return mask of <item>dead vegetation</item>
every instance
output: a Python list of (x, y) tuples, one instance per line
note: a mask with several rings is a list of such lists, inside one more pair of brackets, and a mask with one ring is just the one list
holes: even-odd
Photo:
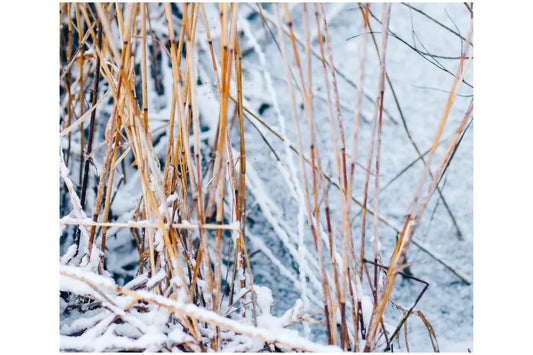
[[(335, 349), (309, 340), (309, 324), (320, 324), (330, 345), (348, 351), (387, 351), (413, 313), (426, 324), (434, 350), (438, 351), (435, 332), (421, 311), (415, 307), (423, 291), (412, 305), (399, 308), (403, 318), (398, 326), (385, 323), (384, 316), (397, 276), (407, 271), (406, 252), (417, 242), (412, 238), (434, 192), (445, 202), (438, 186), (471, 119), (472, 102), (450, 140), (445, 141), (441, 135), (471, 59), (471, 28), (456, 64), (455, 78), (430, 149), (424, 153), (411, 141), (425, 165), (402, 228), (398, 228), (380, 214), (380, 170), (385, 91), (395, 91), (388, 76), (386, 64), (391, 5), (359, 5), (358, 16), (362, 16), (358, 78), (353, 78), (355, 110), (350, 117), (343, 114), (338, 82), (342, 75), (336, 66), (323, 4), (274, 5), (267, 14), (260, 6), (250, 5), (249, 15), (259, 16), (276, 41), (284, 72), (262, 72), (269, 96), (279, 89), (272, 84), (272, 76), (284, 78), (288, 107), (271, 99), (280, 126), (266, 122), (243, 95), (243, 50), (254, 51), (259, 63), (268, 68), (261, 44), (238, 10), (243, 4), (220, 4), (215, 24), (202, 3), (156, 4), (61, 3), (60, 7), (60, 63), (61, 217), (63, 254), (61, 260), (61, 350), (72, 351), (330, 351)], [(261, 239), (247, 232), (252, 199), (299, 266), (293, 271), (275, 256), (264, 252), (303, 296), (281, 317), (271, 316), (272, 296), (267, 288), (254, 285), (254, 271), (249, 252), (250, 245), (257, 249)], [(292, 194), (296, 208), (293, 230), (276, 220), (280, 207), (270, 201), (255, 172), (247, 170), (247, 130), (258, 131), (264, 142), (264, 154), (280, 165), (281, 182)], [(107, 265), (125, 256), (108, 247), (111, 238), (131, 241), (135, 254), (129, 264), (132, 276), (120, 284)], [(382, 259), (379, 236), (381, 226), (397, 230), (398, 238), (390, 260)], [(373, 41), (380, 60), (378, 78), (366, 77), (367, 44)], [(363, 105), (368, 105), (369, 96), (373, 103), (368, 145), (363, 147), (360, 135)], [(326, 107), (327, 124), (317, 125), (316, 103)], [(379, 80), (376, 94), (363, 91), (365, 80)], [(214, 109), (206, 107), (204, 88), (210, 84)], [(327, 131), (333, 149), (324, 146), (316, 130)], [(356, 174), (364, 181), (362, 198), (355, 197)], [(371, 27), (370, 16), (378, 16), (382, 26), (378, 33)], [(362, 228), (354, 229), (353, 214), (360, 212)], [(292, 324), (302, 324), (303, 336), (293, 329), (280, 331)], [(464, 282), (470, 282), (452, 267), (434, 256)], [(369, 240), (367, 223), (372, 223), (372, 249), (367, 251)], [(317, 81), (325, 87), (320, 98), (314, 87)], [(318, 58), (322, 77), (311, 70)], [(329, 155), (334, 157), (331, 171), (325, 168)], [(445, 143), (445, 148), (439, 157), (436, 149)], [(364, 160), (358, 152), (369, 149)], [(311, 239), (314, 250), (306, 246)]]

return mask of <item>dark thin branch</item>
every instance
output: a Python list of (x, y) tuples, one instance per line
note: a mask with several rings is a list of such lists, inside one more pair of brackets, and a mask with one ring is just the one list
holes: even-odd
[[(402, 110), (400, 103), (388, 74), (386, 74), (386, 78), (392, 94), (395, 103), (399, 112), (404, 129), (410, 141), (416, 152), (421, 158), (425, 165), (425, 161), (421, 152), (411, 135), (411, 134), (407, 125), (407, 122)], [(445, 207), (456, 229), (459, 240), (464, 240), (462, 232), (453, 214), (443, 195), (441, 190), (437, 184), (437, 191), (441, 200), (442, 200)], [(376, 50), (378, 57), (380, 56), (379, 49), (374, 34), (371, 34)], [(369, 29), (372, 30), (370, 26), (369, 24)], [(430, 171), (430, 176), (433, 176)], [(373, 16), (372, 12), (369, 13)]]
[[(452, 267), (435, 255), (430, 251), (421, 245), (415, 240), (411, 242), (425, 253), (449, 270), (460, 279), (464, 283), (469, 285), (472, 283), (469, 281)], [(279, 133), (274, 130), (251, 111), (247, 107), (243, 106), (244, 111), (256, 120), (263, 126), (266, 128), (272, 133), (280, 140), (284, 143), (285, 139)], [(336, 182), (322, 170), (317, 171), (322, 174), (329, 184), (333, 185), (336, 189), (341, 190), (340, 185)], [(382, 216), (377, 217), (381, 222), (396, 232), (401, 234), (401, 231)], [(351, 198), (353, 202), (357, 204), (358, 206), (363, 207), (362, 203), (353, 196)], [(298, 154), (298, 150), (294, 146), (290, 145), (291, 150)], [(374, 216), (374, 210), (367, 208), (367, 212)], [(310, 161), (304, 157), (307, 164), (310, 164)], [(231, 99), (235, 101), (235, 99), (230, 96)], [(249, 119), (246, 114), (245, 116), (248, 120)], [(271, 145), (269, 148), (272, 149)]]
[[(438, 68), (451, 75), (455, 78), (455, 74), (451, 72), (440, 64), (441, 63), (436, 63), (427, 58), (426, 55), (422, 55), (419, 50), (414, 47), (401, 38), (389, 29), (389, 34), (394, 37), (398, 39), (408, 46), (423, 58)], [(380, 20), (376, 17), (372, 11), (369, 11), (371, 16), (379, 23), (381, 24), (381, 20)], [(471, 84), (464, 80), (464, 78), (463, 77), (462, 81), (464, 84), (472, 88), (474, 87)], [(430, 53), (426, 54), (434, 59), (435, 58), (433, 54)], [(471, 58), (466, 58), (469, 59)]]
[[(455, 28), (458, 33), (460, 33), (460, 32), (459, 28), (456, 23), (453, 19), (449, 14), (447, 10), (445, 8), (444, 10), (447, 16), (450, 21), (451, 21)], [(465, 53), (464, 52), (463, 44), (464, 42), (461, 38), (460, 42), (461, 46), (461, 53)]]
[[(391, 339), (390, 342), (387, 338), (387, 346), (384, 351), (386, 352), (391, 351), (392, 341), (399, 331), (418, 303), (429, 286), (429, 283), (423, 280), (403, 272), (397, 272), (397, 274), (401, 275), (406, 278), (411, 279), (420, 283), (425, 284), (421, 292), (420, 292), (412, 305), (408, 310), (401, 320), (393, 333), (389, 338)], [(384, 269), (386, 273), (390, 266), (384, 266), (376, 262), (371, 261), (366, 259), (362, 259), (364, 263), (369, 263), (377, 267)]]
[[(91, 91), (91, 100), (92, 106), (96, 105), (97, 100), (100, 77), (100, 57), (96, 55), (95, 78), (94, 76), (93, 88)], [(92, 147), (94, 138), (95, 122), (96, 109), (91, 112), (89, 132), (87, 143), (87, 146), (85, 154), (86, 157), (90, 157), (92, 151)], [(82, 208), (86, 207), (85, 206), (86, 192), (88, 184), (89, 176), (89, 166), (88, 161), (84, 161), (84, 171), (80, 201)], [(101, 46), (102, 36), (101, 24), (102, 23), (98, 22), (98, 45)]]
[(471, 16), (472, 19), (473, 16), (473, 3), (470, 4), (470, 5), (466, 2), (464, 2), (464, 4), (469, 12)]
[[(266, 17), (262, 11), (260, 6), (258, 4), (258, 11), (267, 29), (271, 34), (272, 39), (280, 51), (279, 44), (271, 29), (267, 22), (273, 21)], [(354, 82), (336, 66), (332, 65), (333, 69), (336, 74), (340, 77), (347, 83), (354, 88), (357, 89), (357, 84)], [(384, 108), (383, 111), (394, 124), (398, 124), (398, 122), (386, 108)], [(368, 93), (364, 92), (363, 93), (366, 99), (375, 104), (374, 99)], [(321, 56), (314, 49), (311, 54), (319, 60), (322, 60)], [(291, 69), (291, 75), (294, 80), (294, 75)], [(297, 41), (301, 44), (298, 38)], [(295, 79), (296, 85), (298, 85)]]
[[(401, 4), (417, 12), (426, 17), (437, 24), (460, 38), (464, 41), (466, 41), (466, 38), (465, 38), (459, 33), (450, 28), (432, 17), (427, 14), (421, 10), (407, 3), (403, 2)], [(471, 46), (473, 47), (473, 45), (471, 42)]]
[(454, 147), (449, 160), (448, 161), (439, 180), (439, 185), (440, 183), (440, 181), (444, 175), (444, 174), (447, 170), (462, 140), (465, 134), (468, 130), (473, 121), (473, 118), (471, 118), (471, 119), (467, 125), (466, 126), (458, 140)]
[[(91, 113), (89, 132), (85, 157), (89, 157), (86, 161), (82, 161), (84, 174), (83, 175), (80, 202), (82, 209), (86, 208), (85, 207), (86, 194), (89, 178), (89, 160), (92, 152), (92, 148), (94, 137), (96, 108)], [(97, 102), (98, 91), (100, 78), (100, 57), (96, 56), (95, 76), (94, 77), (93, 87), (91, 93), (91, 98), (92, 106), (95, 106)], [(102, 26), (100, 21), (98, 21), (98, 46), (101, 47), (102, 41)], [(79, 247), (80, 237), (80, 230), (78, 226), (75, 235), (76, 246)]]
[[(390, 36), (398, 40), (402, 43), (408, 46), (408, 47), (416, 52), (422, 56), (430, 56), (434, 58), (449, 60), (460, 60), (462, 56), (447, 56), (434, 54), (427, 52), (422, 51), (419, 49), (411, 45), (406, 41), (394, 33), (390, 32)], [(354, 35), (347, 38), (346, 41), (360, 37), (363, 34), (356, 34), (358, 35)], [(370, 31), (372, 32), (368, 32), (368, 34), (381, 34), (381, 31)], [(440, 67), (438, 68), (442, 69), (444, 68)], [(470, 58), (465, 58), (468, 59)]]
[[(433, 90), (443, 92), (449, 94), (450, 92), (449, 90), (445, 90), (445, 89), (431, 87), (423, 86), (413, 85), (413, 87), (418, 89)], [(456, 94), (456, 96), (461, 97), (467, 98), (471, 98), (474, 96), (471, 94)]]

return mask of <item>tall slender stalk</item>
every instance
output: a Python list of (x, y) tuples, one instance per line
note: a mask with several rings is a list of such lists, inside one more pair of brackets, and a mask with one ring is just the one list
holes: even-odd
[[(408, 214), (392, 255), (383, 288), (384, 290), (378, 305), (374, 311), (372, 326), (369, 330), (369, 335), (365, 344), (365, 351), (370, 351), (374, 345), (378, 325), (383, 316), (385, 306), (390, 295), (398, 272), (406, 266), (403, 262), (410, 244), (411, 244), (414, 232), (421, 216), (427, 204), (428, 196), (419, 206), (419, 201), (421, 194), (427, 175), (429, 175), (430, 165), (441, 136), (442, 132), (463, 77), (465, 73), (465, 58), (467, 58), (470, 47), (468, 44), (471, 40), (472, 32), (472, 27), (471, 27), (466, 46), (460, 61), (451, 90), (434, 139), (427, 161), (416, 192)], [(433, 178), (438, 181), (438, 175)], [(452, 150), (449, 149), (450, 154)]]
[[(385, 79), (400, 112), (400, 105), (387, 74), (386, 55), (390, 4), (383, 5), (381, 46), (375, 41), (380, 67), (376, 77), (377, 93), (374, 98), (363, 90), (367, 77), (367, 39), (371, 34), (369, 4), (361, 4), (362, 32), (354, 82), (335, 63), (337, 37), (334, 28), (343, 6), (274, 4), (273, 9), (233, 4), (85, 4), (60, 4), (61, 168), (65, 200), (70, 199), (73, 210), (61, 218), (62, 231), (74, 232), (75, 239), (61, 259), (62, 305), (79, 306), (82, 298), (86, 303), (79, 310), (80, 321), (62, 328), (62, 341), (73, 343), (74, 350), (95, 349), (109, 340), (115, 348), (105, 347), (105, 351), (225, 351), (230, 348), (241, 351), (373, 351), (385, 342), (388, 350), (393, 343), (382, 315), (390, 303), (403, 314), (392, 335), (398, 335), (412, 314), (419, 317), (428, 329), (433, 347), (438, 350), (434, 331), (422, 313), (414, 310), (422, 292), (410, 308), (397, 305), (391, 297), (395, 278), (404, 269), (406, 252), (412, 243), (467, 283), (465, 278), (427, 246), (414, 241), (414, 232), (442, 179), (471, 120), (473, 101), (450, 138), (442, 138), (445, 124), (470, 59), (471, 42), (465, 46), (454, 83), (431, 148), (418, 158), (426, 163), (403, 228), (397, 228), (381, 207), (383, 143), (386, 126)], [(294, 285), (298, 300), (282, 317), (274, 314), (277, 295), (254, 283), (253, 266), (257, 261), (271, 264)], [(388, 267), (380, 259), (380, 222), (399, 235)], [(324, 331), (329, 347), (309, 341), (313, 322)], [(370, 128), (366, 161), (360, 163), (362, 129)], [(296, 323), (302, 325), (305, 338), (277, 331)], [(365, 251), (367, 224), (373, 218), (373, 249)], [(371, 127), (361, 120), (366, 104), (375, 108)], [(284, 251), (275, 251), (259, 231), (270, 232)], [(81, 349), (77, 344), (97, 333), (104, 339)], [(261, 165), (272, 170), (261, 176), (253, 156), (258, 151)], [(162, 328), (166, 342), (151, 341)], [(284, 114), (291, 114), (292, 127), (286, 126)], [(64, 334), (65, 329), (79, 328), (79, 334)], [(442, 157), (436, 157), (438, 145), (445, 147)], [(362, 228), (359, 224), (358, 206), (362, 208)], [(262, 80), (257, 80), (257, 59)], [(268, 61), (282, 58), (276, 66)]]

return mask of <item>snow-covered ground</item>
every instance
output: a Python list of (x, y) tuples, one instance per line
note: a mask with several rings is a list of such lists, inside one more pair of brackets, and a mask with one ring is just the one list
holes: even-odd
[[(262, 123), (249, 114), (246, 121), (247, 193), (247, 211), (246, 240), (254, 281), (263, 304), (260, 324), (264, 329), (262, 336), (280, 336), (273, 324), (278, 326), (289, 319), (289, 311), (302, 303), (309, 315), (322, 310), (322, 295), (316, 250), (303, 212), (298, 156), (291, 148), (297, 141), (291, 114), (291, 104), (278, 37), (274, 39), (271, 32), (276, 32), (274, 5), (263, 3), (261, 7), (266, 21), (259, 15), (255, 4), (240, 4), (238, 26), (243, 57), (243, 94), (246, 108), (260, 116)], [(397, 103), (389, 86), (385, 88), (380, 167), (379, 213), (389, 224), (378, 224), (382, 263), (387, 265), (425, 167), (406, 133), (401, 114), (415, 144), (423, 153), (431, 147), (450, 92), (471, 25), (470, 13), (463, 3), (415, 3), (413, 8), (395, 2), (392, 7), (387, 51), (386, 70), (396, 94)], [(437, 192), (432, 197), (416, 231), (407, 258), (413, 276), (428, 283), (429, 287), (416, 306), (433, 328), (441, 352), (465, 352), (473, 347), (473, 134), (473, 123), (467, 129), (439, 186), (447, 208)], [(362, 18), (358, 4), (332, 3), (324, 6), (335, 67), (341, 113), (347, 142), (346, 151), (351, 153), (360, 62)], [(326, 85), (320, 60), (314, 56), (312, 64), (315, 126), (322, 170), (337, 182), (335, 156), (331, 137)], [(138, 257), (135, 243), (128, 228), (110, 228), (106, 251), (108, 276), (121, 286), (137, 278)], [(206, 143), (213, 141), (218, 107), (207, 41), (197, 40), (198, 104)], [(372, 40), (368, 37), (364, 92), (357, 161), (364, 166), (367, 162), (380, 72), (379, 60)], [(442, 133), (444, 144), (439, 146), (431, 168), (435, 170), (442, 155), (465, 114), (474, 92), (471, 63)], [(156, 129), (164, 116), (168, 117), (172, 82), (164, 73), (170, 73), (170, 59), (163, 54), (161, 61), (166, 95), (150, 95), (150, 123), (154, 138), (160, 140), (155, 146), (157, 154), (164, 159), (166, 138), (163, 131)], [(133, 216), (140, 183), (134, 176), (118, 190), (111, 209), (119, 222), (126, 222)], [(74, 337), (66, 337), (84, 326), (79, 310), (66, 312), (67, 305), (62, 298), (61, 349), (106, 350), (94, 344), (78, 345)], [(420, 317), (413, 313), (408, 319), (408, 345), (411, 351), (433, 351), (428, 329)], [(409, 278), (398, 278), (392, 292), (392, 301), (401, 307), (410, 308), (425, 284)], [(142, 329), (142, 340), (134, 345), (146, 344), (148, 349), (162, 341), (155, 327), (170, 327), (162, 321), (167, 314), (159, 315), (154, 311), (153, 329), (119, 327), (118, 333), (130, 335)], [(327, 344), (324, 325), (296, 324), (288, 327), (297, 340)], [(339, 232), (342, 227), (338, 187), (327, 186), (333, 227)], [(293, 2), (289, 6), (296, 36), (303, 40), (302, 5)], [(351, 226), (356, 245), (361, 234), (361, 208), (354, 203), (352, 207)], [(359, 165), (355, 174), (353, 197), (362, 202), (365, 173)], [(206, 3), (207, 17), (217, 46), (218, 7)], [(152, 24), (154, 32), (166, 30), (161, 8), (153, 3)], [(394, 329), (403, 316), (391, 302), (385, 313), (385, 321)], [(62, 264), (66, 263), (73, 239), (67, 230), (61, 240)], [(366, 224), (367, 258), (373, 258), (371, 236), (375, 228), (370, 215)], [(320, 51), (314, 16), (310, 10), (311, 44), (316, 53)], [(372, 16), (370, 22), (377, 41), (381, 44), (381, 24)], [(394, 342), (394, 351), (407, 351), (402, 328), (399, 340)], [(64, 281), (62, 291), (78, 291), (82, 286)], [(371, 4), (372, 13), (381, 20), (382, 4)], [(131, 299), (125, 296), (115, 298), (117, 308), (125, 306)], [(95, 195), (89, 189), (87, 211), (92, 211)], [(299, 100), (297, 115), (302, 122), (307, 118)], [(371, 179), (368, 206), (373, 207), (374, 187)], [(102, 149), (93, 158), (96, 166), (102, 166)], [(188, 336), (176, 328), (170, 333), (176, 338)], [(198, 26), (198, 38), (204, 38), (204, 26)], [(77, 272), (63, 265), (62, 270), (65, 274)], [(217, 317), (192, 308), (203, 317)], [(67, 214), (72, 208), (69, 201), (67, 206), (62, 206)], [(102, 324), (113, 322), (102, 315)], [(340, 252), (341, 240), (339, 236), (336, 249)], [(110, 114), (112, 107), (101, 110)], [(292, 67), (293, 75), (297, 77), (296, 67)], [(175, 307), (189, 307), (176, 302)]]
[[(422, 152), (429, 148), (433, 139), (453, 81), (453, 76), (438, 68), (406, 45), (402, 40), (422, 51), (449, 57), (459, 57), (464, 43), (461, 39), (422, 15), (400, 4), (393, 4), (390, 28), (399, 38), (390, 37), (387, 58), (387, 70), (413, 138)], [(456, 229), (441, 201), (434, 195), (414, 239), (471, 282), (473, 274), (472, 249), (472, 190), (473, 186), (472, 171), (472, 125), (465, 135), (441, 185), (441, 189), (462, 233), (462, 240), (458, 237)], [(416, 308), (422, 311), (435, 330), (441, 351), (466, 351), (472, 349), (473, 323), (472, 285), (465, 284), (455, 275), (418, 247), (413, 246), (409, 253), (412, 274), (431, 284)], [(343, 3), (326, 5), (335, 64), (342, 75), (338, 76), (339, 91), (346, 131), (351, 133), (356, 90), (343, 77), (356, 81), (359, 65), (359, 37), (349, 39), (360, 34), (362, 20), (356, 5)], [(249, 162), (248, 167), (263, 186), (263, 192), (268, 194), (281, 212), (275, 218), (278, 223), (281, 218), (296, 236), (298, 227), (293, 223), (296, 213), (283, 183), (276, 178), (279, 174), (274, 161), (263, 153), (266, 147), (250, 128), (247, 144)], [(391, 115), (384, 119), (382, 144), (381, 181), (385, 184), (417, 158), (417, 154), (408, 139), (389, 88), (386, 88), (385, 107)], [(402, 225), (423, 167), (419, 161), (381, 193), (380, 212), (399, 229)], [(298, 295), (290, 280), (282, 276), (279, 268), (261, 252), (252, 257), (255, 282), (271, 288), (275, 299), (274, 312), (284, 313)], [(416, 8), (467, 37), (470, 26), (470, 15), (463, 4), (415, 4)], [(261, 43), (277, 94), (275, 98), (281, 107), (289, 107), (288, 98), (280, 92), (285, 85), (282, 66), (279, 52), (260, 23), (251, 23), (257, 27), (253, 33), (257, 41)], [(284, 242), (270, 222), (250, 225), (251, 253), (264, 248), (263, 243), (276, 252), (278, 259), (284, 261), (289, 257)], [(274, 107), (259, 65), (254, 58), (245, 58), (245, 63), (250, 62), (249, 77), (245, 77), (246, 95), (254, 108), (259, 109), (263, 101)], [(426, 326), (414, 315), (409, 322), (409, 344), (412, 351), (432, 351)], [(462, 118), (472, 94), (472, 88), (463, 85), (452, 111), (444, 135), (449, 137)], [(413, 302), (422, 286), (413, 281), (403, 280), (396, 285), (393, 298), (406, 307)], [(365, 92), (375, 98), (379, 66), (373, 45), (369, 43)], [(325, 146), (331, 146), (325, 101), (315, 104), (315, 117), (323, 122), (317, 124), (319, 137)], [(366, 162), (373, 106), (367, 99), (364, 111), (367, 115), (362, 125), (361, 162)], [(381, 224), (379, 237), (384, 246), (383, 259), (387, 261), (395, 241), (396, 232)], [(317, 97), (324, 96), (319, 62), (314, 65)], [(274, 109), (270, 108), (261, 116), (273, 126), (281, 127)], [(458, 59), (435, 59), (451, 73), (455, 73)], [(322, 164), (334, 175), (334, 159), (325, 149), (321, 156), (326, 162)], [(359, 181), (356, 173), (356, 197), (362, 197), (363, 177)], [(275, 137), (270, 136), (271, 142), (278, 145), (277, 154), (285, 154)], [(250, 213), (250, 219), (262, 221), (261, 212)], [(372, 8), (380, 18), (381, 6), (373, 3)], [(287, 118), (287, 132), (292, 127), (288, 111), (283, 111)], [(360, 214), (354, 221), (354, 231), (360, 227)], [(374, 21), (372, 25), (375, 31), (379, 31), (380, 25)], [(465, 80), (472, 84), (471, 69)], [(301, 7), (293, 4), (294, 11)]]

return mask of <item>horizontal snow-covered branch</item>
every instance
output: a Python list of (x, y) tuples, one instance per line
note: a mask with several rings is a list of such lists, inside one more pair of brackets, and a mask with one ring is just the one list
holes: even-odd
[(147, 302), (163, 307), (169, 310), (192, 318), (201, 321), (213, 324), (236, 333), (259, 339), (266, 342), (278, 344), (296, 350), (315, 352), (341, 352), (339, 347), (320, 344), (311, 341), (299, 335), (297, 331), (284, 328), (274, 329), (267, 329), (236, 321), (225, 317), (212, 311), (197, 306), (192, 304), (170, 299), (144, 290), (134, 291), (116, 286), (113, 280), (97, 274), (85, 269), (68, 266), (61, 266), (60, 272), (63, 285), (69, 284), (68, 279), (74, 279), (80, 282), (90, 283), (89, 288), (79, 287), (72, 288), (71, 291), (92, 292), (95, 286), (99, 287), (99, 292), (116, 292)]
[[(68, 225), (78, 225), (106, 227), (145, 228), (158, 228), (161, 226), (157, 223), (152, 223), (148, 221), (139, 221), (117, 222), (95, 222), (92, 220), (87, 218), (83, 219), (75, 219), (71, 217), (61, 219), (61, 224)], [(200, 228), (205, 229), (212, 229), (233, 230), (238, 231), (241, 229), (239, 223), (234, 223), (221, 225), (217, 224), (211, 224), (207, 223), (202, 225), (186, 223), (173, 223), (168, 227), (179, 229), (196, 229)]]

